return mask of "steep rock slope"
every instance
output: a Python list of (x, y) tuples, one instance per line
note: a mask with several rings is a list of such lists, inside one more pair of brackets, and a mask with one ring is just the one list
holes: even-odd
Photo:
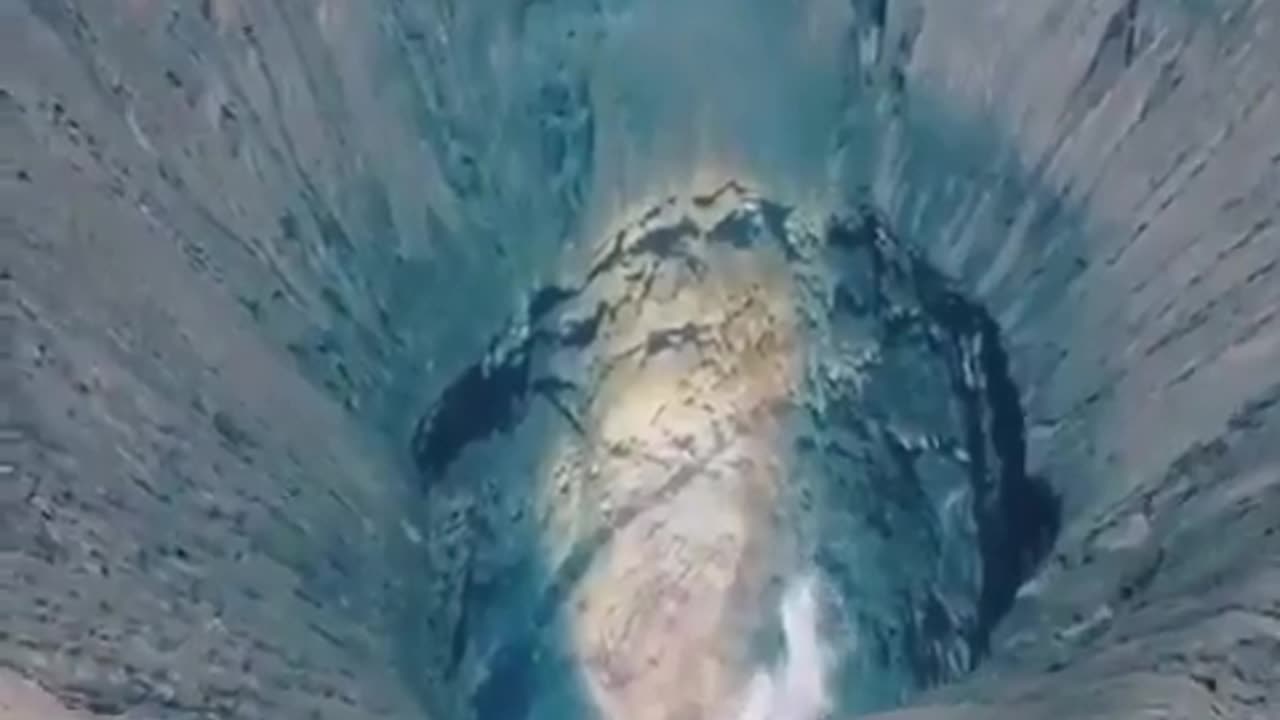
[[(989, 4), (964, 18), (936, 3), (920, 5), (938, 22), (915, 33), (908, 77), (983, 118), (1004, 138), (962, 171), (939, 172), (933, 152), (959, 144), (930, 129), (941, 145), (903, 139), (901, 158), (880, 192), (911, 237), (935, 237), (930, 254), (982, 296), (1002, 323), (1027, 401), (1031, 472), (1043, 474), (1063, 493), (1069, 525), (1055, 556), (1007, 621), (985, 679), (950, 696), (981, 703), (980, 716), (1128, 717), (1145, 711), (1171, 717), (1266, 717), (1275, 712), (1277, 697), (1277, 475), (1276, 283), (1280, 238), (1275, 225), (1280, 178), (1275, 3), (1126, 3), (1065, 7)], [(962, 41), (977, 26), (1004, 28), (1022, 49)]]
[(1027, 416), (1027, 471), (1050, 482), (1063, 500), (1064, 526), (1053, 555), (993, 636), (990, 658), (971, 681), (931, 698), (942, 717), (1129, 717), (1146, 708), (1173, 717), (1269, 717), (1278, 703), (1277, 509), (1280, 214), (1280, 6), (1270, 0), (990, 0), (820, 0), (760, 3), (592, 0), (527, 3), (123, 0), (116, 3), (14, 0), (0, 4), (0, 223), (4, 303), (3, 485), (0, 489), (0, 663), (88, 713), (134, 717), (418, 717), (424, 702), (420, 607), (432, 597), (426, 508), (407, 452), (419, 413), (475, 360), (501, 323), (566, 262), (692, 179), (739, 177), (766, 195), (819, 216), (868, 204), (999, 322)]

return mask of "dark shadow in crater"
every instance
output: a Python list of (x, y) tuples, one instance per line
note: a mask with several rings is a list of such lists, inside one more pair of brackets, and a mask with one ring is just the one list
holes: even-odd
[[(485, 661), (488, 676), (471, 691), (467, 702), (475, 720), (559, 720), (584, 720), (597, 716), (583, 682), (578, 659), (573, 654), (564, 611), (568, 594), (589, 566), (590, 554), (577, 553), (553, 571), (536, 558), (522, 572), (539, 579), (539, 590), (522, 612), (513, 613), (508, 622), (513, 626)], [(502, 578), (482, 588), (469, 587), (464, 602), (464, 613), (503, 612), (503, 604), (496, 594), (509, 591)], [(464, 622), (455, 632), (455, 638), (465, 638), (467, 628)], [(458, 639), (460, 646), (465, 647), (467, 640)]]
[[(502, 334), (495, 337), (481, 358), (464, 369), (440, 394), (418, 422), (409, 448), (426, 506), (464, 499), (465, 510), (445, 517), (455, 530), (426, 529), (427, 542), (437, 544), (416, 596), (427, 599), (423, 607), (407, 608), (406, 632), (401, 639), (401, 669), (422, 692), (424, 708), (434, 717), (476, 720), (578, 720), (596, 717), (569, 634), (567, 599), (604, 540), (591, 536), (558, 565), (549, 565), (529, 498), (538, 487), (531, 475), (551, 437), (560, 432), (584, 432), (570, 401), (579, 390), (573, 380), (555, 376), (546, 366), (546, 351), (590, 344), (605, 310), (584, 318), (561, 317), (564, 304), (580, 291), (551, 285), (533, 293), (525, 310), (531, 330), (522, 340), (504, 343)], [(443, 568), (450, 572), (451, 582), (436, 582)], [(433, 678), (425, 684), (417, 673)]]
[[(466, 509), (448, 521), (461, 527), (451, 533), (427, 529), (428, 541), (439, 545), (422, 571), (421, 607), (405, 608), (405, 633), (399, 638), (401, 671), (420, 692), (428, 716), (466, 720), (583, 720), (596, 717), (569, 634), (567, 597), (588, 567), (598, 544), (586, 543), (557, 566), (549, 566), (528, 497), (537, 485), (521, 467), (534, 467), (548, 437), (577, 423), (566, 406), (555, 401), (556, 394), (575, 391), (571, 383), (540, 373), (532, 339), (506, 355), (499, 353), (468, 368), (446, 389), (420, 423), (412, 448), (426, 505), (466, 496)], [(522, 439), (515, 445), (502, 448), (501, 458), (484, 458), (480, 453), (494, 450), (485, 440), (502, 436)], [(499, 483), (523, 483), (522, 487), (495, 486), (489, 472), (494, 469)], [(438, 582), (442, 568), (452, 568), (451, 582)], [(545, 409), (534, 402), (541, 396), (549, 401)]]
[(414, 434), (412, 451), (416, 464), (426, 477), (433, 478), (443, 474), (467, 446), (511, 429), (520, 419), (530, 391), (530, 370), (528, 352), (517, 352), (490, 362), (484, 359), (469, 366), (457, 380), (446, 388), (432, 409), (420, 422)]
[[(828, 232), (829, 243), (844, 250), (868, 253), (874, 291), (869, 299), (845, 290), (835, 301), (853, 311), (882, 316), (886, 342), (891, 342), (915, 322), (932, 323), (944, 330), (946, 339), (941, 343), (933, 342), (934, 350), (948, 359), (952, 390), (962, 401), (970, 479), (982, 566), (981, 594), (978, 600), (978, 621), (970, 636), (974, 666), (988, 653), (991, 633), (1013, 604), (1018, 589), (1048, 554), (1061, 528), (1061, 501), (1046, 479), (1029, 475), (1026, 468), (1026, 428), (1020, 393), (1014, 381), (998, 324), (981, 305), (963, 296), (948, 279), (911, 248), (904, 247), (892, 234), (883, 218), (873, 208), (862, 208), (853, 218), (834, 224)], [(883, 289), (890, 280), (905, 282), (924, 310), (923, 319), (895, 313)], [(926, 621), (909, 643), (928, 642), (931, 626), (937, 629), (936, 613), (925, 612)], [(922, 677), (936, 682), (946, 680), (927, 658), (919, 658)], [(965, 363), (976, 369), (976, 378), (965, 371)]]
[[(983, 499), (983, 510), (993, 516), (979, 527), (984, 561), (984, 578), (977, 646), (984, 654), (989, 648), (989, 637), (997, 622), (1011, 609), (1017, 590), (1049, 552), (1060, 530), (1061, 502), (1046, 480), (1026, 474), (1025, 422), (1019, 392), (1010, 375), (1008, 359), (1000, 339), (997, 324), (983, 312), (981, 319), (982, 333), (981, 357), (983, 374), (986, 380), (987, 429), (994, 447), (994, 461), (999, 464), (998, 501), (993, 508)], [(982, 418), (972, 418), (970, 422), (982, 422)]]

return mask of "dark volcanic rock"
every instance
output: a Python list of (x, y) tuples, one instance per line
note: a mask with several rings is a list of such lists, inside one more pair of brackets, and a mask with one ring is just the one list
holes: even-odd
[(16, 0), (0, 6), (0, 717), (453, 719), (527, 710), (529, 717), (736, 717), (714, 699), (740, 697), (743, 673), (791, 658), (786, 619), (816, 603), (838, 660), (829, 689), (844, 707), (882, 707), (923, 686), (898, 719), (1274, 718), (1280, 701), (1280, 443), (1280, 99), (1280, 5), (1272, 0), (1140, 0), (973, 2), (934, 0), (556, 0), (304, 2)]

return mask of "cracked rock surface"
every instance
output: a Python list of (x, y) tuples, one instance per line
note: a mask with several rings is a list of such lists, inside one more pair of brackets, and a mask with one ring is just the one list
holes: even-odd
[(993, 322), (898, 242), (873, 214), (814, 222), (731, 184), (705, 195), (669, 199), (618, 231), (571, 282), (535, 291), (527, 312), (492, 342), (491, 350), (446, 388), (420, 425), (414, 447), (426, 490), (435, 600), (422, 609), (437, 624), (422, 646), (435, 648), (443, 682), (432, 695), (460, 694), (479, 718), (565, 717), (576, 701), (618, 718), (731, 715), (756, 666), (770, 660), (781, 631), (766, 621), (789, 579), (810, 574), (825, 588), (837, 712), (850, 713), (898, 703), (915, 690), (959, 677), (986, 652), (989, 631), (1053, 538), (1058, 518), (1052, 493), (1025, 475), (1022, 419)]
[(796, 573), (815, 577), (840, 711), (885, 710), (899, 720), (1168, 718), (1266, 720), (1280, 715), (1280, 10), (1275, 0), (756, 0), (493, 0), (277, 0), (1, 0), (0, 11), (0, 717), (89, 719), (591, 717), (692, 719), (731, 711), (754, 667), (778, 654), (777, 600)]

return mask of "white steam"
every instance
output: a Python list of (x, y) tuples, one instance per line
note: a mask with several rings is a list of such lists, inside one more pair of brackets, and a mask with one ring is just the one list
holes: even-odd
[(785, 645), (785, 654), (777, 666), (757, 673), (750, 684), (736, 720), (820, 720), (831, 708), (826, 679), (828, 655), (819, 637), (819, 609), (812, 578), (805, 578), (794, 583), (783, 596), (780, 609)]

